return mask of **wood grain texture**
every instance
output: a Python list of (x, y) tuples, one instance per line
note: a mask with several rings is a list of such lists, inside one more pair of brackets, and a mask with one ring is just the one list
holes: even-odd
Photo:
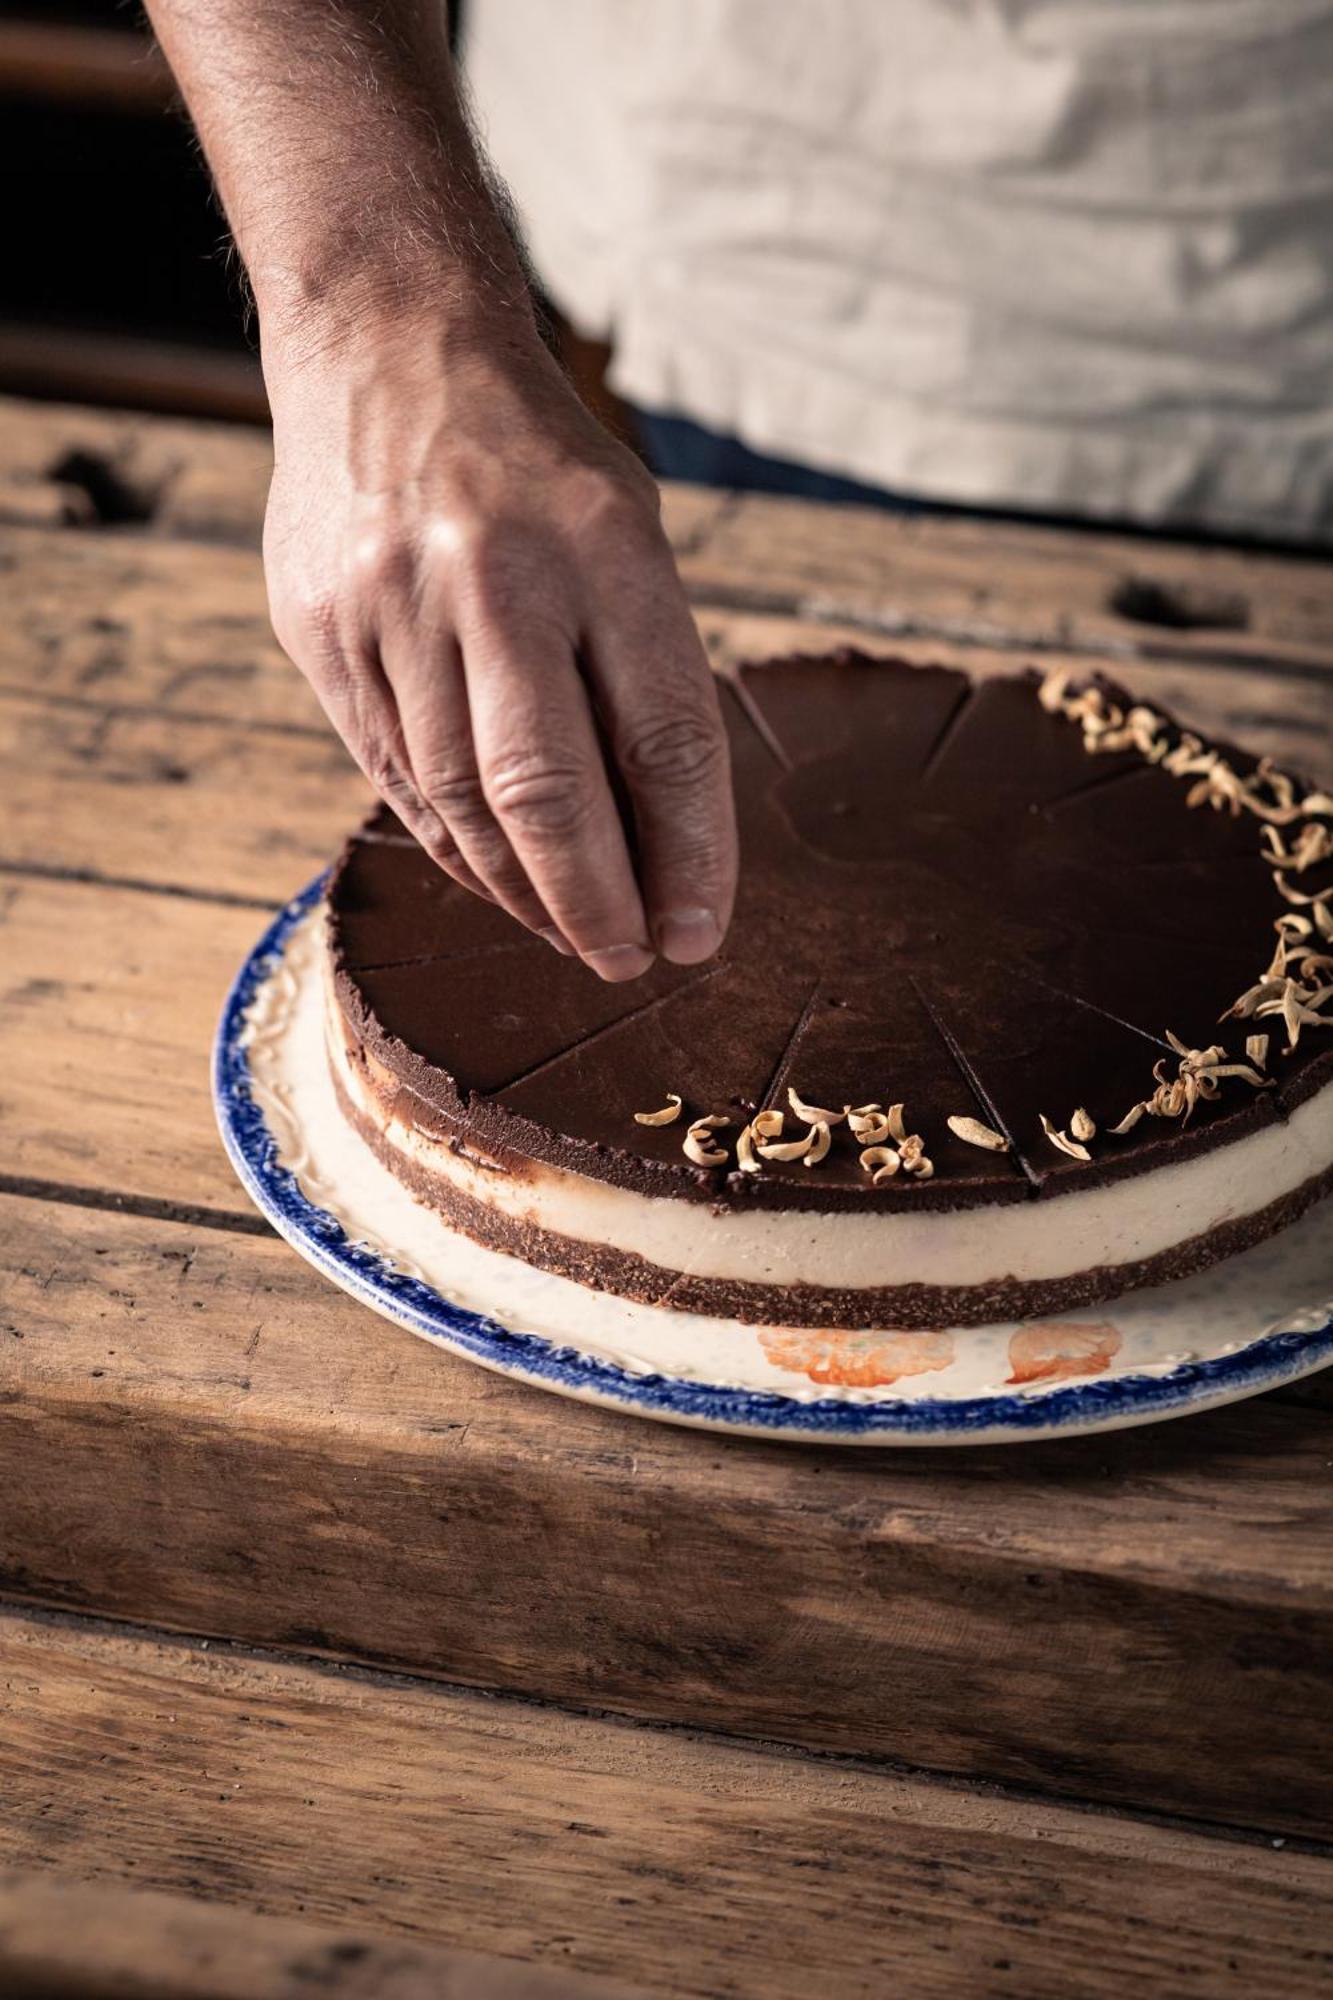
[(6, 791), (0, 862), (85, 872), (278, 905), (326, 865), (372, 802), (373, 794), (332, 731), (275, 737), (232, 724), (11, 696), (0, 700), (0, 783)]
[[(315, 697), (270, 635), (261, 568), (248, 552), (218, 547), (202, 558), (193, 545), (138, 533), (56, 534), (0, 527), (0, 574), (6, 581), (8, 617), (0, 631), (0, 693), (36, 696), (97, 709), (135, 710), (190, 720), (212, 719), (265, 732), (328, 730)], [(1194, 659), (1167, 662), (1122, 660), (1109, 650), (1096, 657), (1052, 650), (1033, 655), (1043, 665), (1085, 672), (1097, 665), (1210, 734), (1238, 736), (1254, 747), (1303, 765), (1326, 758), (1333, 724), (1333, 691), (1317, 678), (1283, 678)], [(983, 674), (1014, 671), (1025, 663), (1022, 652), (928, 635), (889, 639), (848, 624), (699, 606), (696, 617), (717, 664), (848, 644), (925, 663), (958, 665)]]
[[(271, 439), (266, 427), (157, 417), (0, 397), (0, 522), (87, 526), (98, 521), (98, 495), (126, 495), (138, 519), (158, 535), (258, 549), (272, 465)], [(726, 506), (726, 496), (707, 488), (674, 485), (664, 493), (663, 518), (669, 538), (680, 551), (694, 547)]]
[[(861, 508), (823, 508), (794, 500), (749, 494), (738, 497), (681, 558), (682, 575), (695, 599), (741, 610), (776, 611), (824, 620), (851, 617), (888, 636), (935, 636), (1011, 650), (1054, 648), (1120, 656), (1261, 662), (1324, 678), (1333, 654), (1333, 566), (1326, 561), (978, 517), (938, 515), (896, 517)], [(1135, 602), (1153, 618), (1126, 616), (1116, 605)]]
[[(1333, 655), (1333, 574), (1325, 561), (1100, 532), (946, 515), (908, 517), (673, 485), (664, 489), (664, 516), (687, 586), (699, 601), (832, 620), (849, 616), (883, 636), (931, 636), (1004, 649), (1061, 647), (1118, 657), (1259, 659), (1322, 675)], [(59, 470), (69, 456), (109, 466), (114, 478), (147, 496), (146, 518), (157, 533), (257, 546), (271, 461), (267, 435), (256, 429), (153, 419), (0, 399), (0, 521), (87, 520), (88, 491)], [(1126, 616), (1122, 603), (1149, 615)]]
[(0, 874), (0, 1118), (5, 1134), (4, 1172), (117, 1196), (243, 1212), (247, 1205), (218, 1141), (209, 1096), (209, 1048), (230, 980), (267, 921), (266, 911), (57, 880)]
[(0, 1204), (0, 1459), (0, 1588), (14, 1597), (397, 1666), (477, 1685), (1085, 1796), (1284, 1832), (1333, 1832), (1333, 1580), (1328, 1563), (1333, 1504), (1326, 1412), (1269, 1399), (1167, 1427), (1008, 1453), (852, 1453), (726, 1442), (567, 1404), (486, 1374), (378, 1321), (326, 1285), (276, 1241), (14, 1198)]
[(201, 716), (258, 729), (326, 731), (328, 725), (307, 683), (285, 658), (270, 630), (261, 564), (250, 551), (218, 546), (203, 553), (191, 542), (157, 539), (143, 532), (44, 532), (0, 526), (0, 566), (9, 614), (0, 630), (0, 688), (15, 693), (179, 716)]
[[(135, 537), (10, 531), (0, 557), (9, 564), (11, 616), (0, 636), (0, 782), (6, 795), (0, 861), (278, 903), (327, 861), (371, 795), (320, 714), (312, 694), (269, 637), (259, 566), (250, 555)], [(1234, 736), (1318, 776), (1332, 770), (1333, 684), (1297, 679), (1275, 686), (1256, 673), (1188, 665), (1166, 668), (1139, 663), (1125, 678), (1207, 732)], [(793, 649), (825, 647), (855, 633), (778, 618), (704, 612), (703, 630), (718, 663)], [(980, 672), (1012, 670), (1014, 656), (928, 641), (898, 646), (912, 658), (957, 660)]]
[(812, 1989), (855, 2000), (886, 1994), (1092, 2000), (1133, 1990), (1174, 2000), (1225, 2000), (1262, 1990), (1280, 2000), (1314, 2000), (1330, 1980), (1330, 1864), (1322, 1859), (974, 1795), (836, 1764), (804, 1763), (676, 1733), (662, 1734), (278, 1661), (0, 1616), (0, 1759), (6, 1803), (0, 1842), (4, 1861), (224, 1899), (269, 1913), (340, 1922), (636, 1982), (666, 1994), (807, 2000)]
[(107, 1881), (85, 1882), (51, 1874), (9, 1870), (0, 1873), (0, 1990), (8, 2000), (308, 2000), (313, 1991), (326, 2000), (633, 2000), (647, 1990), (462, 1950), (317, 1925), (297, 1917), (259, 1917), (252, 1911)]
[[(261, 433), (0, 404), (0, 786), (0, 1109), (7, 1141), (0, 1219), (0, 1593), (416, 1673), (419, 1685), (0, 1619), (0, 1860), (105, 1876), (625, 1977), (671, 1992), (1085, 1994), (1306, 1994), (1327, 1986), (1327, 1869), (1318, 1859), (986, 1795), (988, 1781), (1288, 1836), (1333, 1833), (1333, 1464), (1326, 1428), (1333, 1375), (1191, 1423), (1010, 1453), (811, 1453), (670, 1431), (557, 1402), (439, 1355), (332, 1291), (247, 1214), (210, 1126), (206, 1054), (225, 985), (272, 907), (327, 858), (366, 794), (268, 632), (257, 550), (269, 453)], [(1105, 668), (1192, 721), (1322, 775), (1331, 773), (1333, 586), (1327, 566), (987, 523), (907, 522), (671, 489), (667, 523), (717, 661), (850, 642), (992, 672), (1039, 660)], [(910, 1765), (970, 1782), (970, 1791), (466, 1696), (433, 1680)]]
[(160, 533), (258, 547), (272, 463), (271, 439), (264, 428), (172, 418), (0, 397), (0, 521), (95, 526), (106, 514), (148, 522)]

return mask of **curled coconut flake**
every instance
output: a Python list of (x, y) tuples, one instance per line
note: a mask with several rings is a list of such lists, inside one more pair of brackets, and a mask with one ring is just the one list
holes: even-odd
[(870, 1175), (874, 1185), (880, 1185), (898, 1173), (900, 1165), (899, 1155), (894, 1148), (883, 1145), (872, 1145), (862, 1150), (859, 1157), (861, 1168)]
[(886, 1114), (886, 1118), (890, 1135), (900, 1145), (907, 1137), (904, 1116), (904, 1106), (901, 1102), (890, 1106)]
[(1097, 1125), (1085, 1107), (1079, 1107), (1073, 1113), (1070, 1122), (1070, 1133), (1076, 1141), (1089, 1141), (1096, 1135)]
[(1122, 1136), (1130, 1132), (1148, 1111), (1148, 1101), (1140, 1101), (1134, 1105), (1119, 1123), (1109, 1129), (1113, 1136)]
[(789, 1088), (787, 1094), (789, 1103), (796, 1116), (806, 1123), (812, 1125), (822, 1124), (831, 1127), (841, 1122), (845, 1112), (809, 1105), (800, 1099), (794, 1088)]
[(639, 1112), (634, 1114), (635, 1122), (645, 1126), (659, 1127), (671, 1124), (679, 1117), (683, 1100), (678, 1094), (667, 1092), (667, 1104), (660, 1110), (649, 1112)]
[(1040, 1122), (1045, 1135), (1053, 1146), (1062, 1153), (1086, 1163), (1090, 1161), (1091, 1156), (1085, 1147), (1077, 1143), (1053, 1124), (1045, 1114), (1039, 1113)]
[(780, 1137), (785, 1127), (785, 1115), (778, 1109), (766, 1109), (758, 1112), (751, 1122), (754, 1135), (757, 1140), (770, 1141)]
[(739, 1170), (744, 1173), (755, 1174), (762, 1170), (762, 1161), (755, 1156), (753, 1127), (750, 1123), (742, 1128), (737, 1141), (736, 1160)]
[(814, 1122), (810, 1142), (804, 1155), (803, 1163), (806, 1168), (814, 1166), (824, 1159), (830, 1150), (831, 1136), (829, 1125), (821, 1119)]
[(711, 1133), (715, 1130), (729, 1127), (733, 1121), (720, 1115), (709, 1115), (694, 1121), (687, 1130), (682, 1149), (691, 1161), (702, 1166), (713, 1166), (725, 1163), (728, 1157), (726, 1150), (710, 1144)]
[(989, 1151), (1004, 1152), (1009, 1149), (1009, 1142), (1003, 1135), (971, 1116), (958, 1115), (948, 1117), (946, 1122), (950, 1131), (963, 1142)]

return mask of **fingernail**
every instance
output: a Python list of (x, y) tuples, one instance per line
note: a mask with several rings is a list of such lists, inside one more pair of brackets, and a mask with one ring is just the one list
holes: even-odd
[(713, 955), (721, 941), (721, 930), (714, 912), (704, 907), (683, 907), (666, 912), (657, 925), (659, 948), (664, 957), (677, 964), (695, 964)]
[(569, 956), (575, 956), (574, 948), (557, 929), (553, 928), (540, 929), (537, 934), (555, 950), (562, 955)]
[(602, 978), (610, 982), (621, 982), (637, 978), (653, 964), (653, 953), (641, 944), (631, 944), (585, 953), (586, 962)]

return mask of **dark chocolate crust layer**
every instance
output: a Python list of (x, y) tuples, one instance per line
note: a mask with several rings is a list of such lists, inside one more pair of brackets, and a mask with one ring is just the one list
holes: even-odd
[[(385, 810), (350, 841), (328, 894), (335, 990), (350, 1037), (411, 1090), (417, 1123), (486, 1151), (513, 1172), (540, 1161), (638, 1192), (730, 1206), (838, 1212), (1019, 1202), (1094, 1186), (1171, 1163), (1258, 1132), (1333, 1077), (1333, 1036), (1310, 1029), (1286, 1057), (1282, 1021), (1216, 1024), (1268, 963), (1280, 900), (1255, 816), (1187, 807), (1188, 785), (1129, 750), (1089, 756), (1078, 726), (1041, 708), (1035, 674), (991, 679), (844, 654), (748, 667), (723, 688), (743, 839), (741, 896), (723, 954), (701, 969), (660, 965), (633, 986), (607, 986), (447, 880)], [(758, 1106), (784, 1102), (788, 1084), (816, 1104), (906, 1101), (909, 1128), (924, 1134), (935, 1178), (871, 1186), (845, 1133), (819, 1168), (773, 1164), (757, 1175), (693, 1167), (680, 1151), (685, 1126), (639, 1127), (632, 1117), (679, 1091), (690, 1116), (719, 1111), (742, 1123)], [(1145, 1117), (1125, 1138), (1104, 1136), (1133, 1103), (1151, 1094), (1155, 1061), (1176, 1073), (1167, 1030), (1195, 1049), (1220, 1041), (1237, 1057), (1255, 1026), (1272, 1031), (1274, 1086), (1229, 1085), (1188, 1120)], [(1102, 1133), (1087, 1164), (1063, 1156), (1042, 1136), (1040, 1113), (1064, 1127), (1077, 1106), (1087, 1107)], [(983, 1152), (949, 1133), (950, 1115), (976, 1117), (1012, 1138), (1008, 1153)], [(1256, 760), (1222, 745), (1233, 770), (1249, 777)]]
[(892, 1327), (910, 1330), (983, 1325), (1081, 1309), (1137, 1288), (1186, 1277), (1269, 1237), (1296, 1220), (1333, 1188), (1333, 1166), (1253, 1213), (1188, 1239), (1157, 1255), (1114, 1266), (1100, 1266), (1060, 1278), (955, 1287), (914, 1284), (860, 1288), (768, 1285), (674, 1272), (632, 1254), (544, 1229), (470, 1197), (446, 1180), (416, 1166), (386, 1140), (382, 1128), (353, 1103), (335, 1071), (335, 1090), (344, 1116), (384, 1164), (416, 1198), (477, 1243), (599, 1291), (638, 1301), (753, 1324), (835, 1328)]

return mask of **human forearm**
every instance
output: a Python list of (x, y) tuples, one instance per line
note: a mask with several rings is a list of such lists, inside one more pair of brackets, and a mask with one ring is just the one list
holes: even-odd
[(271, 367), (289, 348), (302, 353), (355, 333), (365, 318), (424, 305), (466, 327), (477, 321), (520, 342), (536, 334), (521, 262), (467, 129), (449, 56), (442, 0), (148, 0), (148, 11), (192, 111), (255, 294)]
[[(658, 953), (691, 964), (717, 949), (730, 913), (737, 864), (726, 749), (715, 692), (658, 517), (658, 493), (642, 466), (589, 416), (539, 341), (519, 259), (469, 138), (449, 63), (439, 0), (148, 0), (199, 126), (255, 290), (275, 434), (275, 470), (264, 534), (273, 626), (371, 781), (441, 868), (610, 980), (637, 977)], [(616, 792), (631, 801), (634, 837), (627, 840)]]

